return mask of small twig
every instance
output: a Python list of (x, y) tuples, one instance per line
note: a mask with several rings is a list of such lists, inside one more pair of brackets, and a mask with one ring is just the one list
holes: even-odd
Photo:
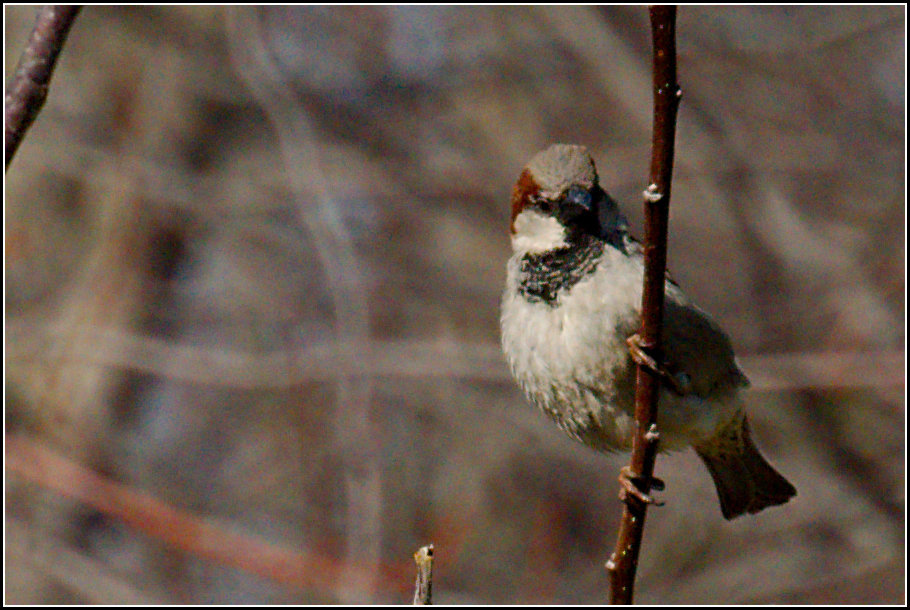
[(434, 546), (431, 544), (420, 548), (413, 556), (417, 565), (417, 572), (413, 602), (413, 605), (431, 605), (432, 589), (432, 567)]
[(49, 5), (41, 8), (38, 13), (35, 26), (20, 59), (13, 77), (6, 90), (5, 97), (5, 165), (7, 170), (26, 132), (40, 111), (46, 99), (50, 80), (57, 58), (71, 26), (81, 7), (69, 5)]
[[(653, 6), (649, 8), (653, 38), (654, 118), (650, 183), (645, 193), (645, 235), (644, 246), (645, 268), (641, 329), (639, 333), (638, 346), (660, 362), (661, 324), (663, 311), (668, 217), (677, 109), (682, 94), (676, 79), (675, 6)], [(641, 362), (637, 369), (637, 386), (635, 408), (636, 427), (629, 470), (635, 483), (645, 497), (650, 491), (659, 438), (656, 425), (659, 374)], [(616, 549), (606, 565), (611, 577), (611, 604), (632, 604), (634, 584), (647, 504), (626, 493), (626, 503), (619, 531)]]

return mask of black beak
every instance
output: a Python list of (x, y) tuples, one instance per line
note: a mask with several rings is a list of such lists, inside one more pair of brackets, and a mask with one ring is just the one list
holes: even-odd
[(599, 235), (600, 231), (597, 215), (598, 200), (602, 192), (596, 185), (593, 190), (578, 186), (572, 186), (564, 194), (559, 208), (560, 218), (564, 225), (586, 234)]
[(590, 212), (593, 208), (593, 198), (590, 191), (579, 186), (573, 186), (567, 190), (564, 196), (564, 203), (583, 212)]

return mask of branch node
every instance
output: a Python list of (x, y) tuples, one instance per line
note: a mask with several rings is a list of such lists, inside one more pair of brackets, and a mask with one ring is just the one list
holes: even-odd
[(652, 182), (646, 189), (643, 193), (644, 199), (650, 203), (658, 203), (662, 199), (664, 195), (660, 193), (657, 185)]
[(645, 434), (645, 439), (650, 442), (654, 442), (659, 441), (660, 435), (656, 423), (652, 423), (649, 428)]

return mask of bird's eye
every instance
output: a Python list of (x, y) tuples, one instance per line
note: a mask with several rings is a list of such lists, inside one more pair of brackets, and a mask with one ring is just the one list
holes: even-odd
[(545, 213), (551, 213), (554, 209), (554, 204), (550, 199), (539, 196), (531, 196), (529, 200), (532, 205), (540, 210)]

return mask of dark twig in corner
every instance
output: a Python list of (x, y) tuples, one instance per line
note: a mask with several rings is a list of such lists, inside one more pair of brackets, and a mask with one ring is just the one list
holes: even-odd
[[(675, 6), (653, 6), (649, 8), (653, 39), (654, 115), (650, 183), (645, 193), (645, 235), (644, 244), (645, 266), (642, 323), (638, 336), (638, 347), (659, 361), (660, 353), (667, 247), (667, 233), (677, 109), (682, 94), (676, 79)], [(642, 493), (647, 495), (651, 489), (654, 465), (660, 436), (656, 427), (659, 380), (657, 373), (641, 363), (637, 370), (637, 387), (635, 407), (636, 432), (634, 438), (630, 469), (634, 480)], [(616, 549), (607, 565), (611, 580), (611, 604), (632, 604), (635, 577), (647, 505), (630, 494), (626, 494), (626, 504), (619, 531)]]
[(414, 558), (417, 565), (417, 575), (415, 585), (415, 592), (413, 600), (413, 605), (431, 605), (432, 601), (432, 571), (433, 553), (434, 549), (432, 544), (422, 547), (414, 554)]
[(35, 26), (18, 64), (14, 75), (6, 90), (5, 97), (5, 166), (7, 170), (25, 134), (41, 109), (46, 99), (50, 79), (58, 56), (71, 26), (81, 7), (75, 6), (49, 5), (41, 8), (38, 13)]

